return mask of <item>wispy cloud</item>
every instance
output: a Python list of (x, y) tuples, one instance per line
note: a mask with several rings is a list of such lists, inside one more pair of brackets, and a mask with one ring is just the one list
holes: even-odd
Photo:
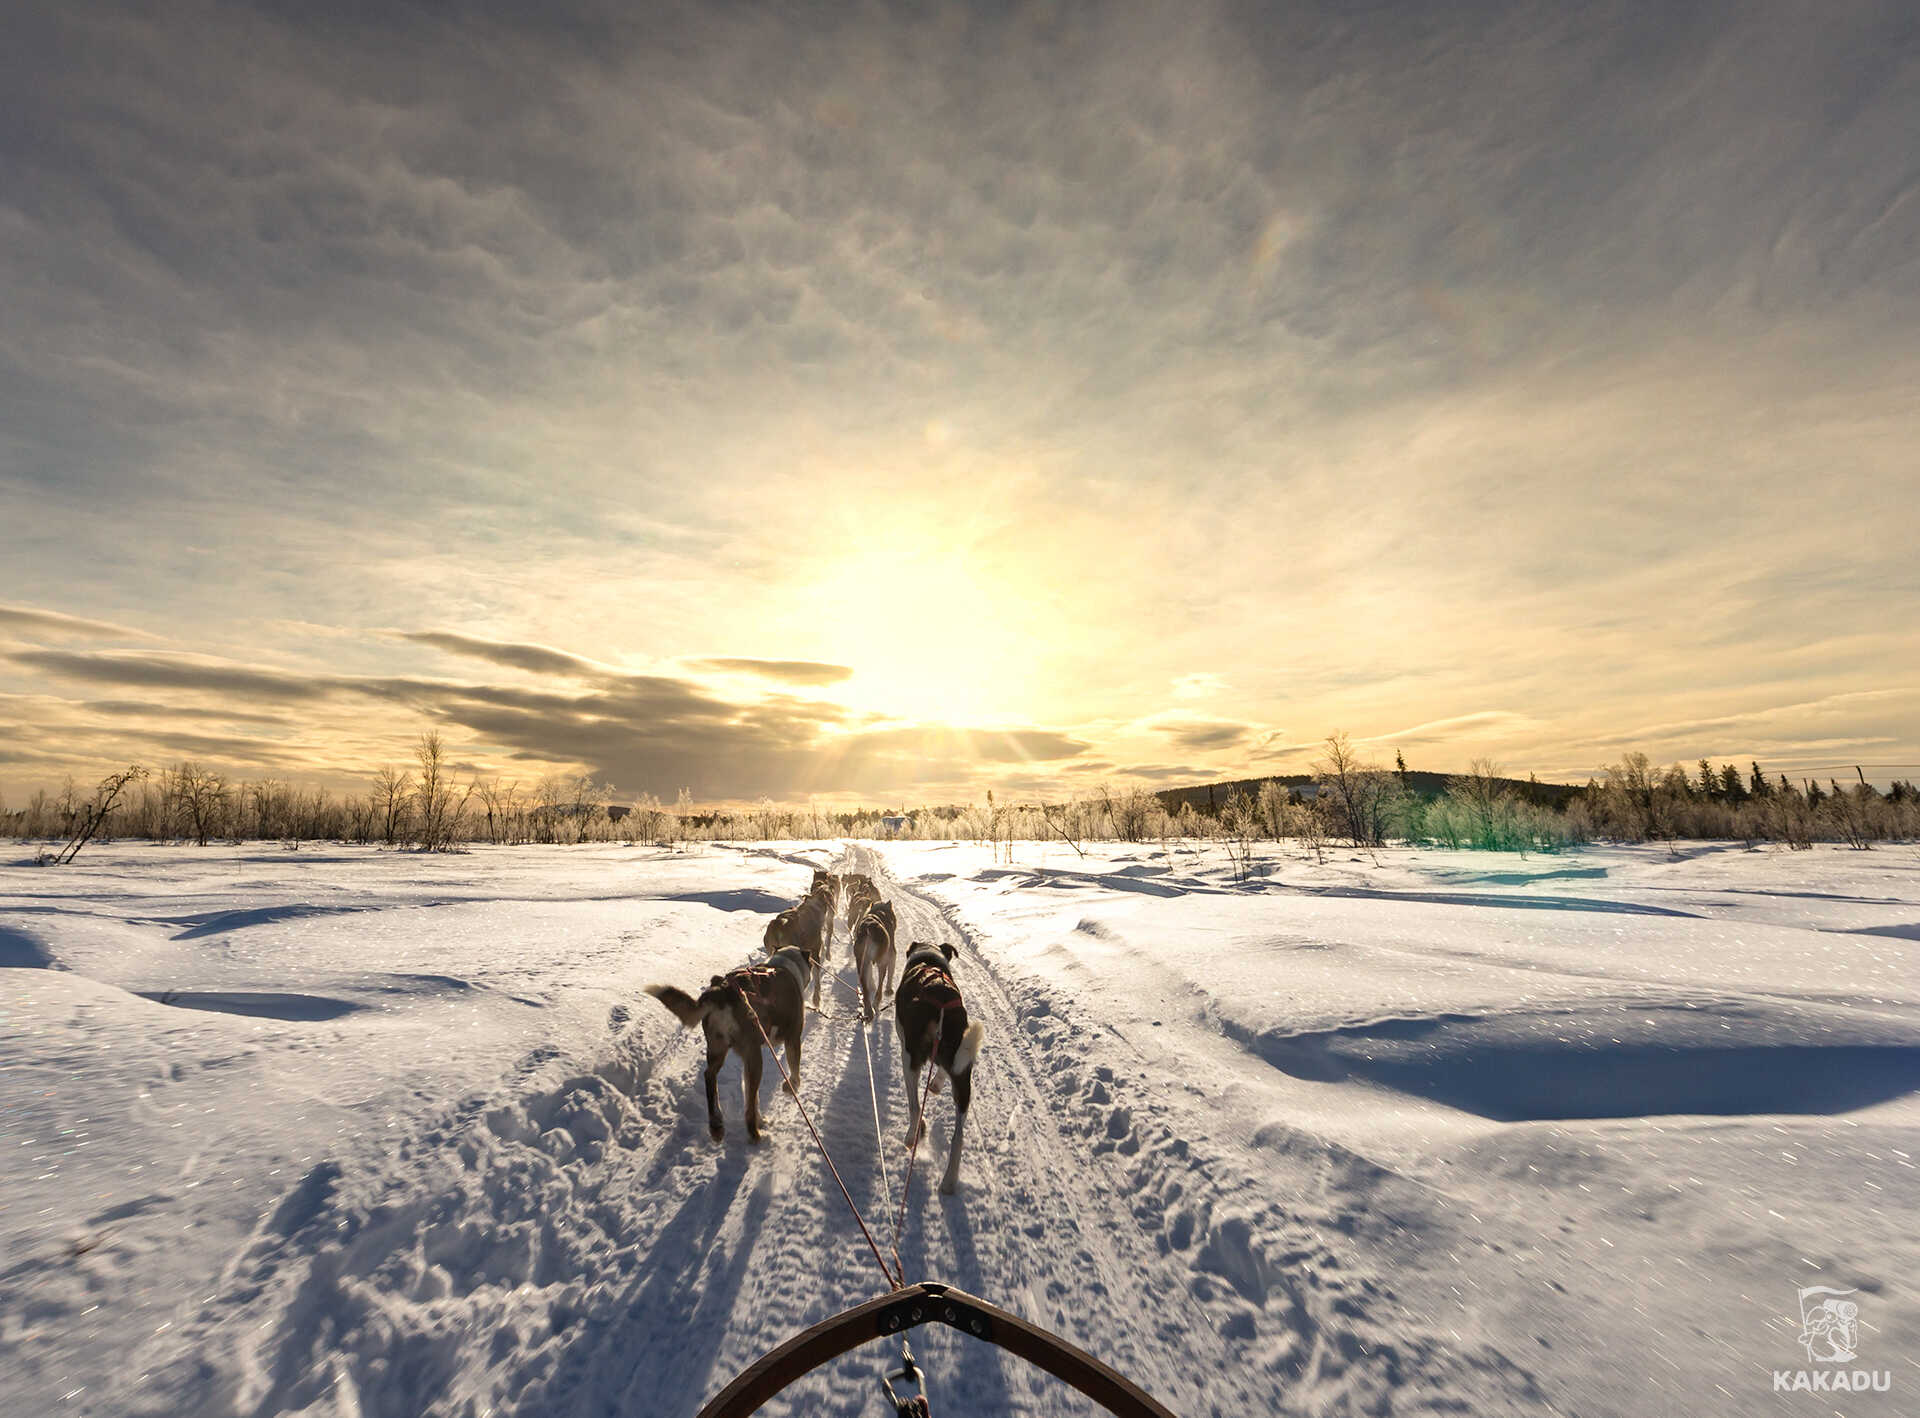
[(577, 656), (539, 645), (492, 641), (454, 633), (453, 632), (394, 632), (403, 640), (426, 645), (454, 654), (485, 660), (495, 664), (542, 674), (585, 677), (607, 673), (606, 668)]
[(1206, 718), (1178, 712), (1159, 715), (1144, 721), (1143, 727), (1170, 740), (1177, 748), (1196, 753), (1236, 748), (1249, 742), (1257, 732), (1256, 726), (1244, 722)]
[(0, 632), (37, 636), (149, 640), (157, 638), (146, 632), (117, 624), (38, 608), (13, 605), (0, 605)]
[(1538, 721), (1526, 715), (1504, 710), (1486, 710), (1423, 723), (1406, 728), (1369, 736), (1368, 741), (1385, 744), (1416, 745), (1444, 744), (1459, 741), (1483, 741), (1490, 738), (1509, 737), (1520, 731), (1538, 728)]
[(695, 668), (756, 677), (803, 685), (831, 685), (850, 679), (855, 672), (848, 666), (808, 661), (721, 657), (698, 659), (688, 662)]
[(1207, 672), (1195, 672), (1176, 677), (1171, 684), (1171, 691), (1177, 699), (1196, 699), (1212, 697), (1220, 694), (1227, 689), (1227, 681), (1220, 675)]

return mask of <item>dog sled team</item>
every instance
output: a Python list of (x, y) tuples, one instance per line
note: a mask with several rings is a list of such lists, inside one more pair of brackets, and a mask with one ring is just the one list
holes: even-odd
[(807, 994), (817, 1010), (835, 921), (843, 908), (858, 981), (862, 1021), (874, 1022), (887, 993), (891, 993), (911, 1109), (907, 1146), (914, 1146), (925, 1132), (920, 1075), (930, 1066), (929, 1090), (937, 1089), (943, 1073), (952, 1084), (956, 1119), (940, 1191), (951, 1195), (957, 1186), (964, 1126), (971, 1095), (971, 1073), (985, 1029), (970, 1020), (953, 969), (954, 950), (951, 944), (912, 942), (895, 985), (897, 915), (868, 876), (815, 870), (807, 895), (769, 921), (762, 939), (768, 957), (714, 977), (697, 998), (669, 984), (646, 987), (686, 1027), (701, 1027), (706, 1043), (705, 1089), (710, 1136), (717, 1142), (725, 1135), (716, 1082), (729, 1052), (741, 1056), (745, 1083), (745, 1126), (750, 1140), (761, 1139), (758, 1099), (763, 1075), (762, 1044), (784, 1050), (789, 1090), (797, 1089)]

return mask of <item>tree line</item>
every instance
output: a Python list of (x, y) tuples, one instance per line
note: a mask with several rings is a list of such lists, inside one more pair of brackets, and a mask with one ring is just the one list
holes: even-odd
[(69, 780), (58, 793), (37, 792), (17, 810), (0, 803), (0, 835), (62, 844), (42, 860), (70, 860), (88, 841), (117, 837), (161, 842), (332, 841), (437, 852), (475, 844), (734, 841), (840, 837), (957, 840), (991, 843), (1008, 854), (1021, 841), (1215, 842), (1248, 871), (1256, 842), (1289, 841), (1316, 855), (1336, 840), (1365, 849), (1397, 842), (1500, 851), (1549, 851), (1584, 842), (1713, 839), (1780, 843), (1799, 850), (1823, 841), (1865, 848), (1876, 842), (1920, 840), (1920, 794), (1909, 780), (1895, 780), (1884, 794), (1865, 782), (1821, 784), (1707, 761), (1658, 767), (1644, 753), (1629, 753), (1578, 789), (1518, 783), (1483, 758), (1433, 792), (1434, 775), (1411, 773), (1399, 756), (1391, 768), (1367, 758), (1343, 732), (1329, 736), (1309, 775), (1241, 781), (1212, 801), (1197, 801), (1194, 789), (1157, 794), (1142, 787), (1104, 785), (1052, 803), (986, 795), (985, 802), (902, 809), (830, 809), (762, 800), (749, 807), (697, 811), (685, 787), (670, 807), (651, 795), (616, 805), (612, 787), (586, 775), (547, 775), (529, 782), (455, 772), (437, 732), (420, 735), (410, 765), (378, 768), (364, 793), (338, 795), (274, 778), (240, 781), (189, 761), (150, 773), (135, 765), (83, 793)]

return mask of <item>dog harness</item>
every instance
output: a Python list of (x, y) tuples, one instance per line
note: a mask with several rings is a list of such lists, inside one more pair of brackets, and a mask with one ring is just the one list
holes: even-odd
[(936, 948), (917, 950), (909, 955), (896, 996), (907, 988), (910, 982), (923, 991), (937, 1004), (942, 1013), (961, 1006), (963, 1002), (946, 957)]
[[(744, 994), (749, 993), (759, 1000), (770, 1000), (770, 985), (776, 974), (783, 969), (794, 980), (797, 988), (804, 994), (809, 980), (809, 962), (805, 952), (793, 947), (788, 947), (774, 953), (767, 962), (744, 964), (727, 973), (723, 981)], [(716, 977), (715, 984), (723, 983), (721, 977)]]
[(785, 947), (770, 956), (770, 965), (786, 969), (795, 982), (797, 987), (804, 993), (808, 984), (810, 972), (810, 962), (805, 952), (794, 947)]

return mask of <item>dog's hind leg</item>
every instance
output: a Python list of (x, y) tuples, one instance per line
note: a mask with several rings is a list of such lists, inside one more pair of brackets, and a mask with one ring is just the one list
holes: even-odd
[(743, 1052), (744, 1070), (746, 1130), (750, 1141), (759, 1142), (762, 1137), (759, 1109), (759, 1095), (763, 1074), (763, 1063), (761, 1049), (757, 1041)]
[(801, 1039), (796, 1036), (786, 1040), (784, 1045), (787, 1058), (787, 1082), (782, 1086), (797, 1098), (797, 1093), (801, 1051)]
[(724, 1139), (724, 1123), (717, 1096), (717, 1079), (728, 1052), (727, 1044), (709, 1036), (708, 1041), (707, 1062), (704, 1075), (710, 1137), (717, 1142)]
[(907, 1095), (910, 1106), (910, 1121), (905, 1145), (910, 1149), (917, 1144), (924, 1132), (924, 1120), (921, 1113), (920, 1092), (918, 1088), (920, 1068), (915, 1062), (903, 1036), (901, 1042), (902, 1061)]
[(955, 1121), (947, 1167), (938, 1188), (942, 1193), (951, 1195), (955, 1192), (958, 1181), (964, 1128), (971, 1095), (971, 1077), (970, 1070), (952, 1078), (955, 1107)]

